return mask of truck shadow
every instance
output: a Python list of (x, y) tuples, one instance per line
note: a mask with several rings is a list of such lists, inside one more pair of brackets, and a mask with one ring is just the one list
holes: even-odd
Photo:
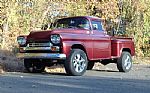
[(65, 73), (54, 72), (52, 73), (44, 72), (40, 74), (45, 75), (55, 75), (66, 76), (70, 76)]
[[(66, 76), (71, 76), (69, 75), (64, 72), (63, 73), (61, 72), (44, 72), (40, 74), (45, 75), (53, 75)], [(110, 70), (98, 70), (95, 69), (91, 70), (87, 70), (87, 72), (93, 71), (98, 72), (107, 72), (105, 73), (110, 72), (118, 72), (120, 71)]]
[(120, 71), (110, 70), (98, 70), (94, 69), (93, 71), (105, 72), (118, 72)]

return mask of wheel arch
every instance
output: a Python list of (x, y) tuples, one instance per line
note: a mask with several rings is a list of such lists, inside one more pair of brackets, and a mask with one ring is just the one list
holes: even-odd
[(80, 49), (84, 51), (87, 56), (88, 61), (89, 60), (88, 57), (87, 51), (86, 50), (84, 46), (85, 45), (79, 44), (73, 44), (71, 47), (71, 49)]
[(130, 53), (131, 55), (131, 49), (129, 48), (124, 48), (123, 47), (122, 52), (126, 52), (125, 51)]

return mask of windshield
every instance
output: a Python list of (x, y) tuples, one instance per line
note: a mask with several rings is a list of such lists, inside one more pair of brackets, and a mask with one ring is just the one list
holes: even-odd
[(60, 19), (56, 22), (54, 27), (57, 28), (75, 28), (88, 29), (89, 30), (90, 29), (89, 22), (86, 18), (63, 18), (65, 19)]

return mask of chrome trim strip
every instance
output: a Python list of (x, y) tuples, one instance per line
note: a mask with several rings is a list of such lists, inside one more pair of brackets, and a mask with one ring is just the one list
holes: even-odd
[(28, 43), (27, 46), (30, 47), (49, 47), (53, 46), (53, 44), (49, 42), (47, 43)]
[(23, 50), (50, 50), (52, 48), (50, 47), (23, 47)]
[(29, 58), (35, 58), (48, 59), (66, 59), (66, 54), (52, 53), (19, 53), (15, 56), (17, 56), (17, 58), (22, 58), (20, 59)]
[[(45, 50), (43, 51), (48, 50), (53, 50), (51, 48), (53, 47), (20, 47), (21, 49), (26, 50)], [(57, 46), (52, 46), (56, 48), (56, 51), (59, 51), (60, 48)]]

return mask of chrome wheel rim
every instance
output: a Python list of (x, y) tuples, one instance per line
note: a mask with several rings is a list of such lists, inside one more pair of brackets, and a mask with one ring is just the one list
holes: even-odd
[(127, 55), (125, 61), (124, 65), (125, 69), (128, 69), (126, 70), (130, 69), (132, 64), (131, 59), (129, 55)]
[(73, 59), (73, 65), (76, 72), (81, 73), (83, 70), (84, 72), (84, 70), (86, 66), (86, 64), (85, 59), (80, 55), (82, 54), (76, 54)]

